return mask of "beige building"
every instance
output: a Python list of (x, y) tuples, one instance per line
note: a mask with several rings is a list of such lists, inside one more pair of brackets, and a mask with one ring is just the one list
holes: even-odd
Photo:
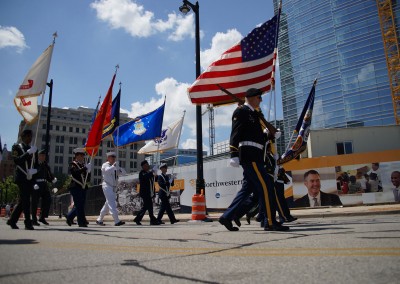
[(339, 128), (315, 130), (311, 130), (306, 151), (302, 155), (302, 157), (310, 157), (332, 156), (344, 154), (361, 153), (400, 149), (400, 125), (390, 125), (388, 126), (373, 126), (369, 127), (365, 126), (361, 127)]
[[(76, 109), (68, 108), (58, 108), (52, 107), (51, 111), (49, 153), (49, 164), (54, 173), (59, 173), (68, 174), (68, 167), (73, 158), (73, 149), (79, 147), (84, 147), (92, 120), (94, 109), (80, 107)], [(144, 155), (140, 155), (136, 152), (146, 143), (140, 142), (119, 149), (118, 158), (120, 164), (128, 173), (140, 170), (140, 162), (144, 159)], [(98, 154), (92, 161), (92, 177), (91, 181), (93, 185), (101, 184), (101, 166), (106, 160), (106, 153), (109, 151), (115, 151), (113, 144), (112, 137), (110, 136), (102, 141)], [(45, 145), (47, 116), (47, 107), (43, 107), (42, 113), (39, 122), (39, 126), (36, 145), (39, 149), (45, 149)], [(120, 113), (120, 122), (121, 125), (130, 120), (127, 114)], [(34, 137), (36, 133), (37, 124), (28, 127), (33, 130)], [(21, 122), (21, 130), (25, 122)]]

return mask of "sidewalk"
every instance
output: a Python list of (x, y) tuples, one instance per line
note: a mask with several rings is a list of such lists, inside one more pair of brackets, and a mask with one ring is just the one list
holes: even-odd
[[(391, 214), (400, 214), (400, 203), (392, 203), (388, 204), (364, 205), (360, 206), (338, 207), (323, 207), (319, 208), (297, 209), (291, 209), (291, 214), (296, 217), (300, 218), (323, 218), (343, 216), (349, 216), (347, 215), (356, 216), (374, 215)], [(175, 213), (177, 219), (184, 221), (188, 221), (192, 219), (192, 215), (189, 213)], [(223, 211), (219, 212), (210, 212), (207, 217), (213, 221), (217, 221)], [(120, 215), (120, 220), (133, 223), (133, 215)], [(60, 219), (58, 216), (50, 216), (47, 220), (56, 221), (61, 221), (66, 222), (64, 217)], [(87, 220), (90, 222), (95, 222), (98, 216), (87, 216)], [(113, 220), (111, 215), (106, 215), (104, 219), (105, 222), (109, 222)], [(147, 214), (143, 217), (143, 221), (150, 221)], [(165, 215), (163, 220), (168, 222), (168, 217)]]

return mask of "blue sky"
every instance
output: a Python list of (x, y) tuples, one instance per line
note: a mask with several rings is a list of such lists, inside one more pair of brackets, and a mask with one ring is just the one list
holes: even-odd
[[(165, 95), (167, 101), (163, 125), (168, 125), (183, 115), (183, 111), (186, 110), (185, 120), (179, 148), (196, 148), (196, 139), (195, 106), (190, 103), (186, 90), (195, 80), (195, 57), (194, 16), (192, 12), (184, 16), (178, 11), (183, 2), (179, 0), (158, 1), (154, 0), (103, 0), (91, 1), (69, 0), (39, 0), (35, 1), (15, 0), (1, 0), (0, 5), (0, 133), (2, 144), (6, 143), (9, 150), (17, 140), (18, 126), (22, 118), (15, 108), (13, 102), (17, 89), (31, 66), (52, 41), (52, 35), (56, 30), (58, 35), (54, 49), (48, 80), (54, 79), (52, 106), (76, 108), (80, 106), (94, 108), (100, 95), (104, 98), (112, 78), (116, 64), (120, 66), (113, 91), (114, 97), (118, 90), (118, 83), (122, 82), (121, 110), (133, 117), (149, 112), (161, 105)], [(257, 0), (248, 1), (234, 0), (200, 0), (201, 60), (202, 70), (253, 29), (273, 16), (273, 1)], [(232, 112), (235, 105), (215, 108), (216, 143), (229, 138)], [(208, 113), (203, 115), (203, 136), (204, 150), (208, 150)], [(280, 86), (278, 83), (276, 92), (278, 109), (277, 117), (282, 118), (280, 98)], [(267, 110), (270, 93), (264, 96), (263, 109)], [(47, 88), (44, 105), (47, 105), (48, 93)]]

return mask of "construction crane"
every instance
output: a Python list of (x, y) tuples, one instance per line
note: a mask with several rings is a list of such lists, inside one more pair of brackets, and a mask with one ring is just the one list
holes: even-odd
[(209, 140), (210, 156), (214, 155), (213, 147), (215, 143), (215, 133), (214, 114), (214, 108), (212, 104), (208, 104), (207, 107), (207, 109), (201, 114), (203, 115), (207, 113), (208, 111), (209, 115)]
[(386, 0), (376, 0), (377, 4), (384, 47), (391, 91), (394, 113), (395, 121), (398, 126), (400, 122), (400, 54), (398, 36), (396, 30), (396, 26), (395, 17), (393, 11), (393, 6), (396, 1)]

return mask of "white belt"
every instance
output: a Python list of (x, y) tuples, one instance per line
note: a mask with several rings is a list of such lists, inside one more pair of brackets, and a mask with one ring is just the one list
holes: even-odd
[(260, 149), (263, 150), (264, 146), (261, 144), (255, 142), (249, 141), (243, 141), (239, 143), (239, 147), (244, 146), (252, 146)]

